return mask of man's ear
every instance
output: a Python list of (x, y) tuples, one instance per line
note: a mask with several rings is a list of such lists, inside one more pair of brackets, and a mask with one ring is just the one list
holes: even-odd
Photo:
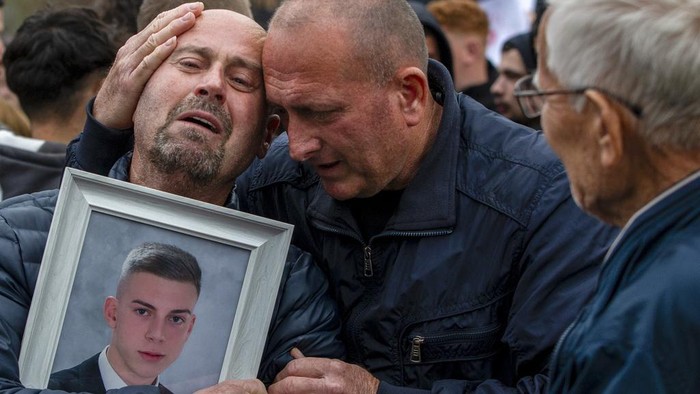
[(465, 41), (464, 49), (470, 64), (474, 63), (482, 56), (480, 56), (483, 52), (483, 48), (481, 44), (474, 38), (470, 38)]
[(627, 124), (625, 118), (624, 108), (605, 94), (596, 90), (588, 89), (585, 94), (592, 106), (592, 115), (596, 116), (596, 137), (599, 148), (599, 158), (601, 165), (605, 168), (609, 168), (615, 166), (623, 158), (623, 154), (625, 142), (625, 136)]
[(281, 119), (279, 115), (275, 114), (268, 116), (265, 128), (265, 135), (263, 139), (262, 143), (257, 153), (257, 157), (261, 159), (265, 156), (270, 146), (272, 139), (276, 135), (281, 124)]
[(109, 327), (113, 329), (116, 328), (117, 320), (117, 313), (118, 301), (114, 296), (110, 296), (105, 299), (103, 310), (103, 315)]
[(432, 99), (426, 75), (418, 68), (413, 67), (408, 67), (400, 70), (395, 76), (395, 80), (399, 90), (399, 104), (406, 123), (409, 127), (417, 125), (424, 117), (428, 101)]

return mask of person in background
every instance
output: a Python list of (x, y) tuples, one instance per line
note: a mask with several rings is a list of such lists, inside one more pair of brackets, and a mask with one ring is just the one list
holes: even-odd
[(107, 24), (110, 28), (111, 38), (117, 48), (123, 45), (129, 37), (137, 33), (136, 18), (143, 0), (121, 0), (117, 1), (111, 0), (47, 0), (50, 7), (54, 9), (76, 7), (84, 7), (92, 9), (97, 13), (101, 20)]
[(4, 15), (4, 7), (5, 3), (4, 0), (0, 0), (0, 99), (17, 108), (18, 111), (22, 111), (16, 95), (9, 89), (6, 83), (5, 68), (1, 61), (5, 48), (5, 43), (4, 34), (5, 30)]
[(693, 343), (700, 330), (700, 161), (700, 81), (696, 76), (700, 61), (700, 2), (681, 0), (552, 0), (537, 37), (538, 67), (535, 77), (522, 80), (515, 89), (526, 115), (540, 115), (545, 137), (566, 167), (575, 201), (588, 213), (622, 229), (605, 258), (595, 294), (560, 341), (551, 361), (549, 393), (700, 393), (700, 353)]
[(66, 144), (78, 133), (85, 121), (85, 106), (90, 98), (97, 92), (116, 55), (116, 47), (111, 39), (111, 30), (92, 9), (71, 7), (59, 9), (42, 10), (28, 17), (19, 28), (14, 38), (6, 48), (3, 58), (8, 86), (19, 98), (20, 103), (30, 122), (31, 138), (4, 135), (0, 148), (0, 184), (4, 198), (58, 187), (64, 169)]
[(277, 7), (278, 7), (283, 0), (250, 0), (252, 12), (256, 21), (262, 26), (267, 29), (269, 21)]
[(116, 296), (108, 296), (104, 303), (103, 315), (107, 324), (112, 330), (110, 344), (100, 352), (74, 367), (52, 373), (48, 385), (48, 389), (103, 394), (107, 391), (135, 385), (152, 385), (158, 387), (160, 394), (173, 394), (160, 382), (159, 375), (177, 360), (194, 327), (196, 319), (194, 308), (200, 294), (202, 273), (196, 258), (189, 253), (173, 245), (152, 242), (142, 244), (131, 250), (124, 261), (121, 274), (118, 280)]
[[(160, 15), (156, 21), (128, 41), (120, 51), (94, 103), (129, 112), (134, 125), (134, 148), (113, 166), (110, 177), (232, 209), (238, 209), (238, 200), (234, 188), (235, 179), (248, 167), (255, 156), (264, 156), (279, 119), (266, 107), (261, 60), (262, 47), (266, 32), (250, 18), (228, 10), (202, 10), (202, 3), (189, 3)], [(242, 384), (260, 392), (291, 359), (290, 349), (297, 348), (306, 354), (342, 359), (345, 348), (339, 340), (340, 320), (336, 305), (328, 294), (328, 281), (310, 254), (290, 246), (258, 376), (260, 381), (226, 381), (203, 392), (232, 392)], [(19, 378), (18, 357), (27, 318), (58, 195), (58, 189), (16, 197), (0, 203), (0, 281), (3, 285), (0, 296), (0, 394), (11, 393), (23, 388)], [(115, 85), (129, 92), (132, 99), (115, 101), (105, 95)], [(156, 66), (143, 75), (141, 61), (133, 62), (134, 53), (145, 56)], [(157, 392), (157, 387), (145, 386), (143, 392)], [(113, 138), (110, 145), (115, 148), (118, 141)], [(133, 79), (122, 79), (125, 72)]]
[(491, 87), (491, 93), (493, 94), (497, 112), (506, 117), (516, 122), (520, 123), (536, 130), (540, 129), (539, 118), (529, 118), (524, 115), (513, 93), (515, 84), (518, 80), (534, 72), (537, 66), (536, 62), (535, 53), (532, 44), (532, 35), (529, 33), (523, 33), (509, 39), (504, 43), (502, 52), (501, 61), (498, 68), (499, 76)]
[(498, 76), (497, 70), (487, 58), (486, 53), (487, 42), (489, 31), (489, 20), (486, 13), (475, 0), (435, 0), (427, 3), (427, 9), (439, 23), (446, 35), (450, 45), (453, 61), (454, 84), (457, 90), (469, 96), (491, 110), (495, 109), (494, 98), (490, 90), (492, 85)]
[(112, 40), (120, 48), (130, 37), (138, 32), (137, 25), (137, 16), (141, 7), (143, 0), (103, 0), (100, 4), (101, 8), (100, 13), (102, 20), (111, 27), (114, 35)]
[(408, 1), (409, 4), (416, 14), (423, 27), (428, 54), (429, 58), (434, 59), (440, 62), (447, 68), (449, 73), (453, 76), (453, 60), (449, 43), (440, 25), (433, 15), (428, 11), (424, 3), (417, 1)]
[[(514, 392), (544, 392), (547, 379), (547, 363), (555, 343), (593, 291), (603, 255), (617, 231), (585, 215), (572, 200), (565, 171), (540, 134), (505, 119), (456, 91), (445, 66), (428, 58), (423, 27), (406, 0), (323, 1), (287, 0), (279, 7), (270, 24), (262, 59), (267, 99), (289, 120), (288, 132), (276, 138), (264, 159), (255, 162), (235, 183), (242, 210), (294, 224), (293, 243), (310, 251), (329, 278), (331, 290), (343, 317), (343, 340), (349, 353), (344, 361), (298, 353), (269, 388), (270, 393)], [(120, 84), (104, 83), (81, 138), (71, 145), (68, 159), (72, 165), (100, 172), (122, 143), (129, 140), (134, 111), (107, 103), (136, 101), (140, 84), (127, 70), (121, 73)], [(131, 52), (130, 60), (143, 59), (139, 67), (153, 64), (148, 52)]]

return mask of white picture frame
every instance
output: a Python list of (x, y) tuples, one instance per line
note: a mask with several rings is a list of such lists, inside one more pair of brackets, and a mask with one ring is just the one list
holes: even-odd
[[(213, 381), (210, 373), (199, 372), (210, 377), (209, 381), (187, 378), (175, 392), (190, 392), (226, 379), (248, 379), (257, 376), (293, 230), (292, 225), (74, 169), (67, 168), (62, 183), (23, 338), (19, 360), (20, 378), (25, 387), (46, 388), (51, 373), (84, 359), (86, 354), (76, 355), (68, 326), (85, 314), (93, 314), (94, 304), (88, 313), (79, 312), (90, 303), (102, 305), (105, 294), (96, 295), (102, 286), (106, 295), (114, 291), (123, 260), (130, 249), (143, 242), (169, 242), (180, 246), (186, 243), (199, 261), (202, 272), (202, 291), (195, 310), (197, 321), (193, 331), (178, 360), (161, 375), (161, 379), (191, 352), (205, 346), (223, 354), (218, 356), (197, 357), (196, 364), (206, 361), (200, 359), (217, 359), (209, 372), (216, 372), (215, 367), (220, 362), (219, 378)], [(87, 340), (110, 332), (102, 318), (102, 310), (98, 306), (92, 317), (86, 317), (88, 326), (94, 321), (97, 328), (91, 331), (78, 323), (78, 348)], [(219, 327), (217, 332), (196, 335), (202, 327)], [(207, 312), (215, 319), (229, 313), (222, 323), (208, 322)], [(237, 300), (216, 292), (227, 291), (238, 292)], [(61, 367), (54, 365), (65, 358), (62, 353), (74, 358)], [(97, 349), (93, 348), (88, 356), (100, 351), (110, 340), (97, 338), (104, 343)], [(70, 352), (59, 351), (62, 340), (70, 344)], [(178, 387), (166, 381), (169, 389)], [(185, 361), (190, 369), (194, 363)]]

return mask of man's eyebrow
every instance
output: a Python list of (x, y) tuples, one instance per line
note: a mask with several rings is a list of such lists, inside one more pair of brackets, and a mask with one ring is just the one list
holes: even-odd
[(501, 69), (500, 73), (503, 74), (514, 76), (523, 76), (527, 75), (527, 72), (523, 72), (516, 70), (512, 68), (506, 68), (508, 67)]
[[(230, 56), (226, 59), (228, 66), (241, 67), (250, 69), (254, 71), (262, 73), (262, 66), (260, 62), (255, 62), (240, 56)], [(205, 58), (211, 58), (214, 56), (214, 52), (209, 48), (192, 45), (186, 45), (178, 47), (173, 53), (172, 56), (181, 54), (182, 53), (193, 53)]]
[[(132, 302), (141, 305), (145, 307), (153, 310), (157, 310), (158, 309), (154, 306), (148, 303), (138, 299), (132, 300)], [(172, 310), (168, 313), (173, 314), (179, 314), (181, 313), (192, 314), (191, 310), (187, 309), (174, 309), (176, 310)]]

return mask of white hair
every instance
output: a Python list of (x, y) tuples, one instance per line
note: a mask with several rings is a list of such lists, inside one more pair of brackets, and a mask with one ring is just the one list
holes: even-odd
[(546, 29), (548, 52), (547, 66), (563, 85), (572, 88), (595, 87), (613, 94), (641, 108), (643, 112), (640, 132), (649, 143), (656, 146), (669, 146), (689, 150), (700, 148), (700, 31), (700, 0), (550, 0), (552, 10)]

